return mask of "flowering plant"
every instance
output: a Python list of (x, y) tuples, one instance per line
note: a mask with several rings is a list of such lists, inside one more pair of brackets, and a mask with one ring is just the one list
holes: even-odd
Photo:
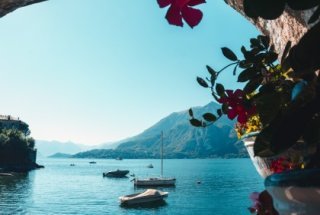
[[(253, 131), (259, 131), (259, 135), (255, 138), (254, 154), (264, 158), (280, 154), (295, 145), (299, 139), (309, 146), (316, 146), (316, 154), (309, 158), (311, 166), (320, 166), (320, 141), (320, 53), (320, 22), (318, 22), (300, 39), (299, 43), (291, 48), (292, 43), (288, 42), (280, 58), (276, 52), (268, 36), (260, 36), (250, 39), (250, 49), (248, 50), (243, 46), (241, 50), (244, 59), (240, 59), (227, 47), (222, 48), (222, 54), (232, 62), (218, 71), (207, 65), (209, 77), (205, 78), (197, 77), (197, 81), (202, 87), (210, 89), (213, 97), (221, 106), (216, 113), (206, 113), (198, 120), (191, 109), (189, 111), (190, 123), (197, 127), (206, 127), (225, 115), (232, 120), (236, 119), (236, 130), (239, 138)], [(312, 8), (320, 5), (318, 1), (294, 1), (284, 0), (271, 2), (267, 0), (260, 1), (246, 0), (243, 4), (244, 14), (253, 19), (260, 17), (264, 19), (274, 19), (280, 16), (287, 7), (298, 11)], [(183, 27), (183, 20), (192, 28), (200, 23), (203, 16), (202, 11), (193, 7), (207, 2), (204, 0), (156, 0), (161, 8), (168, 7), (166, 18), (170, 24)], [(233, 74), (238, 74), (238, 82), (246, 83), (242, 89), (227, 89), (220, 83), (216, 83), (221, 72), (234, 65)], [(309, 19), (308, 23), (314, 23), (319, 20), (320, 8), (319, 6)], [(279, 161), (276, 166), (283, 163)], [(276, 169), (289, 169), (285, 167)]]
[[(320, 143), (320, 138), (319, 134), (320, 130), (319, 81), (319, 76), (312, 72), (297, 74), (290, 66), (289, 58), (292, 54), (291, 43), (288, 42), (282, 55), (281, 61), (278, 61), (278, 54), (276, 53), (267, 36), (260, 35), (256, 38), (250, 39), (250, 48), (248, 51), (243, 45), (241, 51), (243, 55), (243, 59), (239, 59), (232, 50), (226, 47), (222, 48), (222, 53), (231, 63), (216, 72), (211, 66), (206, 66), (209, 73), (209, 77), (203, 78), (197, 76), (197, 81), (202, 87), (210, 89), (212, 96), (221, 106), (216, 113), (205, 113), (200, 120), (195, 117), (192, 109), (189, 110), (190, 122), (193, 126), (200, 127), (205, 127), (213, 123), (224, 115), (232, 120), (236, 119), (236, 124), (235, 128), (239, 138), (253, 131), (260, 131), (254, 146), (254, 154), (263, 157), (272, 156), (281, 153), (296, 143), (297, 140), (301, 138), (309, 144), (315, 144)], [(233, 65), (233, 74), (237, 76), (237, 81), (244, 83), (243, 89), (227, 89), (222, 84), (217, 82), (219, 76), (224, 71)]]

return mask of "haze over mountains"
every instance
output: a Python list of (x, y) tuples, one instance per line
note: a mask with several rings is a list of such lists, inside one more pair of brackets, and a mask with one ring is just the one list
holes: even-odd
[[(247, 157), (246, 151), (242, 143), (237, 143), (237, 138), (233, 128), (235, 124), (224, 116), (211, 126), (204, 128), (197, 128), (190, 125), (188, 112), (187, 110), (179, 112), (175, 112), (164, 118), (138, 135), (118, 142), (113, 144), (119, 144), (116, 149), (96, 149), (76, 154), (72, 157), (83, 158), (114, 158), (118, 157), (129, 158), (159, 158), (160, 154), (160, 145), (161, 141), (160, 136), (162, 130), (164, 133), (164, 152), (166, 158), (199, 158), (222, 157)], [(218, 104), (211, 102), (205, 106), (192, 108), (196, 116), (200, 116), (206, 112), (214, 112), (219, 107)]]
[(82, 151), (89, 150), (89, 148), (88, 146), (75, 143), (68, 141), (70, 142), (62, 142), (53, 140), (53, 141), (40, 140), (36, 140), (36, 146), (38, 153), (39, 156), (44, 156), (46, 157), (52, 155), (56, 153), (75, 154), (80, 152)]
[(47, 157), (59, 153), (72, 155), (80, 152), (89, 150), (94, 149), (113, 149), (117, 147), (120, 143), (121, 142), (104, 143), (94, 146), (90, 146), (82, 144), (76, 143), (70, 141), (66, 142), (57, 141), (55, 140), (51, 141), (43, 140), (36, 140), (36, 147), (38, 151), (38, 156)]

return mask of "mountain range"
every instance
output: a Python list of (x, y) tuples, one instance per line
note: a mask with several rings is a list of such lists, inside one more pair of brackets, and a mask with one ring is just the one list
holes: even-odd
[[(121, 141), (113, 144), (118, 145), (115, 149), (95, 149), (75, 154), (73, 157), (80, 158), (114, 158), (118, 157), (129, 158), (160, 158), (160, 148), (161, 140), (160, 135), (163, 130), (164, 136), (163, 142), (164, 144), (164, 153), (166, 158), (203, 158), (226, 157), (247, 157), (247, 153), (242, 143), (237, 141), (236, 134), (234, 130), (234, 122), (224, 117), (222, 117), (212, 125), (205, 128), (201, 128), (193, 127), (189, 122), (189, 115), (187, 110), (179, 112), (175, 112), (164, 118), (152, 126), (136, 136)], [(194, 107), (193, 110), (195, 116), (200, 116), (207, 112), (211, 112), (215, 113), (219, 106), (218, 104), (212, 102), (202, 107)]]
[(63, 142), (52, 140), (53, 141), (41, 140), (36, 140), (36, 146), (39, 158), (40, 156), (45, 157), (50, 156), (56, 153), (74, 154), (78, 153), (82, 151), (89, 150), (90, 148), (88, 146), (79, 144), (72, 142)]

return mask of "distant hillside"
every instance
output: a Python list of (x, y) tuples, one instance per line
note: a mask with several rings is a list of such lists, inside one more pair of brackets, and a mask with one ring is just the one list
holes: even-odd
[(69, 154), (60, 153), (56, 153), (48, 157), (51, 158), (69, 158), (73, 155)]
[[(190, 125), (188, 112), (186, 111), (176, 112), (162, 119), (154, 125), (138, 135), (120, 142), (122, 143), (114, 150), (104, 150), (98, 149), (80, 153), (75, 155), (74, 157), (107, 158), (115, 158), (119, 156), (126, 158), (159, 158), (160, 154), (160, 134), (162, 130), (164, 133), (164, 153), (166, 158), (199, 158), (222, 157), (247, 157), (246, 151), (242, 143), (234, 144), (237, 142), (237, 138), (233, 128), (233, 122), (226, 118), (222, 118), (213, 125), (206, 128), (197, 128)], [(203, 107), (197, 107), (193, 108), (195, 116), (200, 116), (204, 113), (209, 111), (214, 112), (218, 108), (217, 104), (212, 102)]]
[(84, 145), (78, 144), (71, 142), (48, 141), (44, 140), (36, 140), (36, 146), (38, 153), (45, 157), (52, 155), (56, 153), (75, 154), (89, 149), (89, 147)]

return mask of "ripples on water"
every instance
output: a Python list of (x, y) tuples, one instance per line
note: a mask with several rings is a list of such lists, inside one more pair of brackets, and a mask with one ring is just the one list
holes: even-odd
[[(139, 192), (145, 190), (135, 188), (129, 178), (115, 179), (102, 177), (102, 172), (118, 169), (127, 169), (138, 177), (160, 175), (160, 160), (96, 160), (98, 164), (89, 164), (89, 160), (83, 159), (44, 159), (37, 162), (46, 165), (45, 169), (33, 171), (28, 174), (22, 174), (11, 177), (0, 177), (0, 214), (97, 214), (181, 214), (185, 215), (212, 214), (222, 215), (241, 214), (249, 214), (247, 209), (251, 204), (248, 195), (253, 191), (259, 191), (263, 189), (263, 182), (256, 172), (249, 159), (227, 159), (164, 160), (164, 172), (165, 176), (175, 176), (178, 180), (175, 188), (160, 188), (170, 193), (164, 204), (151, 207), (125, 208), (119, 206), (118, 196)], [(145, 168), (150, 162), (154, 165), (153, 169)], [(76, 166), (69, 166), (72, 162)], [(196, 183), (201, 180), (201, 184)]]

